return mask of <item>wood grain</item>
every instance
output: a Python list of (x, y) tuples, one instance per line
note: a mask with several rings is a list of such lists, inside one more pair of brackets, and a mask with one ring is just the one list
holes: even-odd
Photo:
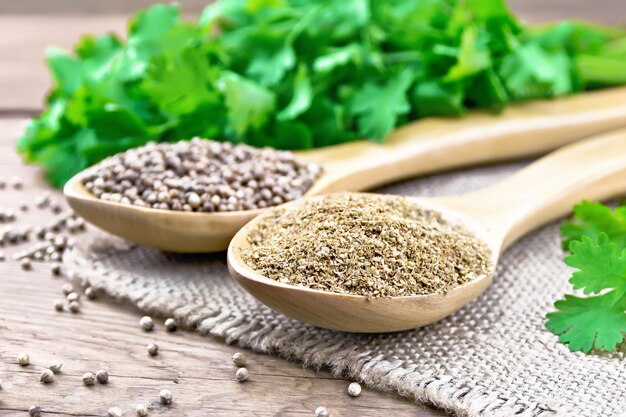
[[(168, 334), (159, 322), (152, 333), (141, 332), (138, 325), (139, 312), (101, 300), (83, 302), (81, 313), (74, 315), (68, 312), (58, 313), (52, 307), (53, 300), (61, 297), (62, 279), (52, 277), (47, 264), (35, 264), (33, 271), (22, 271), (16, 261), (0, 262), (0, 379), (0, 416), (23, 416), (30, 405), (39, 405), (48, 414), (63, 416), (104, 416), (108, 407), (117, 406), (132, 416), (135, 404), (142, 402), (149, 405), (157, 413), (172, 416), (312, 416), (314, 408), (323, 405), (332, 410), (334, 416), (443, 416), (441, 412), (393, 395), (367, 390), (356, 400), (346, 394), (347, 381), (335, 378), (326, 371), (316, 372), (279, 358), (248, 352), (250, 380), (243, 384), (236, 382), (230, 358), (237, 348), (214, 339), (183, 331)], [(24, 179), (25, 186), (23, 191), (0, 190), (0, 207), (17, 208), (20, 200), (31, 201), (47, 187), (36, 168), (23, 166), (13, 150), (13, 143), (24, 121), (20, 119), (0, 119), (0, 179), (18, 175)], [(84, 387), (80, 376), (87, 371), (94, 372), (101, 368), (109, 369), (110, 384)], [(49, 385), (39, 384), (40, 369), (48, 365), (55, 359), (63, 362), (63, 372)], [(33, 208), (19, 219), (20, 223), (45, 224), (53, 215), (48, 211)], [(165, 388), (170, 389), (175, 397), (172, 407), (161, 407), (158, 403), (158, 392)], [(17, 355), (23, 351), (29, 353), (32, 364), (23, 368), (17, 364)], [(155, 341), (161, 349), (156, 357), (147, 356), (146, 345)], [(8, 258), (18, 248), (2, 247)]]

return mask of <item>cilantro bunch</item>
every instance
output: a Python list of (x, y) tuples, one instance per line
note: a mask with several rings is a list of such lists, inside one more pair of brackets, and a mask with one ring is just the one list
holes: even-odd
[(559, 336), (560, 341), (567, 344), (572, 351), (588, 352), (593, 349), (613, 352), (626, 336), (626, 204), (614, 210), (601, 204), (584, 202), (575, 207), (575, 219), (563, 225), (561, 231), (564, 238), (564, 244), (571, 254), (566, 259), (566, 263), (577, 270), (571, 277), (570, 282), (575, 290), (582, 290), (584, 297), (569, 295), (555, 303), (556, 312), (548, 313), (546, 327)]
[(503, 0), (221, 0), (208, 6), (196, 23), (183, 20), (176, 5), (155, 5), (130, 19), (126, 41), (113, 34), (81, 37), (71, 54), (52, 48), (45, 53), (54, 84), (43, 113), (30, 123), (17, 145), (26, 160), (43, 166), (53, 184), (60, 187), (71, 175), (111, 154), (152, 141), (173, 141), (197, 136), (285, 149), (305, 149), (365, 138), (381, 141), (398, 125), (427, 116), (458, 116), (475, 107), (496, 111), (517, 100), (555, 97), (598, 87), (626, 83), (626, 37), (622, 31), (571, 22), (539, 27), (525, 27), (510, 13)]

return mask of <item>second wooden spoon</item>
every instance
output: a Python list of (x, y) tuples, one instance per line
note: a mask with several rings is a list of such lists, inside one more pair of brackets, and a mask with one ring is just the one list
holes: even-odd
[[(599, 200), (626, 193), (626, 129), (565, 147), (543, 158), (512, 176), (492, 186), (459, 196), (440, 198), (408, 198), (416, 204), (439, 211), (448, 221), (460, 223), (486, 243), (491, 250), (494, 267), (502, 252), (519, 237), (547, 222), (568, 213), (573, 205), (583, 199)], [(389, 332), (414, 328), (434, 322), (454, 312), (482, 293), (492, 280), (493, 272), (454, 288), (450, 292), (425, 295), (367, 299), (361, 296), (322, 291), (281, 283), (259, 274), (244, 262), (240, 255), (241, 250), (250, 246), (248, 236), (263, 215), (249, 222), (233, 239), (228, 249), (228, 263), (231, 274), (249, 293), (268, 306), (289, 316), (320, 327), (352, 332)], [(286, 210), (297, 209), (308, 200), (323, 198), (319, 196), (294, 201), (283, 206)], [(298, 236), (293, 236), (293, 246), (298, 245)]]

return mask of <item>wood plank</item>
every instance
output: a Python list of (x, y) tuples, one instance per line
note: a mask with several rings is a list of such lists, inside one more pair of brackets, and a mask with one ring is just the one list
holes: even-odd
[[(127, 16), (138, 7), (153, 2), (149, 0), (120, 0), (104, 2), (77, 0), (69, 0), (50, 2), (42, 2), (38, 0), (23, 0), (18, 2), (5, 1), (0, 8), (0, 92), (0, 113), (36, 114), (42, 107), (43, 99), (50, 85), (50, 79), (44, 63), (44, 52), (47, 46), (56, 45), (66, 49), (71, 47), (82, 33), (101, 34), (109, 32), (124, 33)], [(625, 22), (623, 0), (599, 0), (592, 2), (581, 0), (511, 0), (511, 6), (524, 19), (534, 22), (555, 20), (569, 18), (583, 18), (591, 21), (614, 24)], [(182, 2), (183, 9), (189, 12), (189, 18), (196, 16), (204, 2), (194, 0), (190, 2)], [(45, 15), (56, 11), (57, 13), (68, 12), (74, 14), (68, 15)], [(37, 14), (31, 15), (7, 13), (32, 12)], [(104, 16), (98, 13), (109, 13)]]
[[(248, 352), (250, 380), (243, 384), (236, 382), (231, 357), (237, 349), (218, 340), (183, 331), (167, 333), (160, 322), (152, 333), (141, 332), (138, 325), (139, 312), (125, 306), (115, 305), (100, 299), (93, 302), (84, 301), (80, 314), (53, 311), (53, 299), (62, 298), (61, 287), (64, 279), (51, 277), (48, 264), (35, 264), (32, 271), (22, 271), (18, 263), (9, 259), (16, 247), (3, 248), (9, 260), (0, 263), (0, 373), (2, 385), (0, 392), (0, 416), (23, 416), (30, 405), (40, 405), (46, 414), (58, 416), (104, 416), (108, 407), (117, 406), (131, 416), (137, 403), (145, 403), (153, 409), (153, 413), (174, 416), (312, 416), (314, 408), (323, 405), (332, 410), (333, 416), (379, 416), (384, 415), (422, 417), (444, 416), (443, 412), (419, 405), (392, 394), (365, 390), (359, 399), (347, 396), (347, 381), (336, 378), (326, 371), (316, 372), (275, 357)], [(47, 187), (36, 168), (21, 165), (11, 148), (24, 121), (19, 119), (0, 119), (0, 179), (20, 175), (26, 184), (23, 191), (0, 190), (0, 206), (16, 208), (20, 200), (31, 201)], [(109, 369), (110, 384), (85, 387), (80, 378), (85, 371), (93, 372), (101, 368)], [(40, 371), (54, 360), (63, 361), (62, 373), (49, 385), (39, 383)], [(32, 208), (26, 215), (19, 214), (20, 224), (46, 224), (52, 215), (50, 211)], [(163, 388), (171, 389), (175, 401), (169, 408), (158, 404), (158, 393)], [(25, 368), (17, 364), (17, 355), (23, 351), (29, 353), (32, 363)], [(157, 357), (150, 357), (146, 351), (146, 344), (156, 342), (160, 347)]]

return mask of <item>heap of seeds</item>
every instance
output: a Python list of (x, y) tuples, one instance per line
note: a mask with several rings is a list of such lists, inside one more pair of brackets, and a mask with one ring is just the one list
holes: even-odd
[(297, 160), (290, 152), (254, 148), (246, 145), (234, 145), (195, 138), (191, 141), (157, 144), (153, 143), (118, 154), (103, 161), (92, 174), (84, 178), (83, 183), (87, 190), (100, 199), (124, 204), (168, 210), (208, 212), (219, 212), (257, 209), (276, 205), (299, 198), (306, 192), (321, 173), (321, 168), (317, 165)]
[(359, 194), (335, 194), (320, 200), (310, 201), (298, 208), (276, 208), (259, 222), (247, 237), (251, 247), (240, 250), (243, 260), (262, 275), (282, 283), (301, 286), (319, 290), (372, 297), (406, 296), (448, 292), (453, 288), (489, 273), (491, 266), (489, 248), (470, 232), (459, 226), (447, 222), (436, 212), (424, 209), (400, 197)]

